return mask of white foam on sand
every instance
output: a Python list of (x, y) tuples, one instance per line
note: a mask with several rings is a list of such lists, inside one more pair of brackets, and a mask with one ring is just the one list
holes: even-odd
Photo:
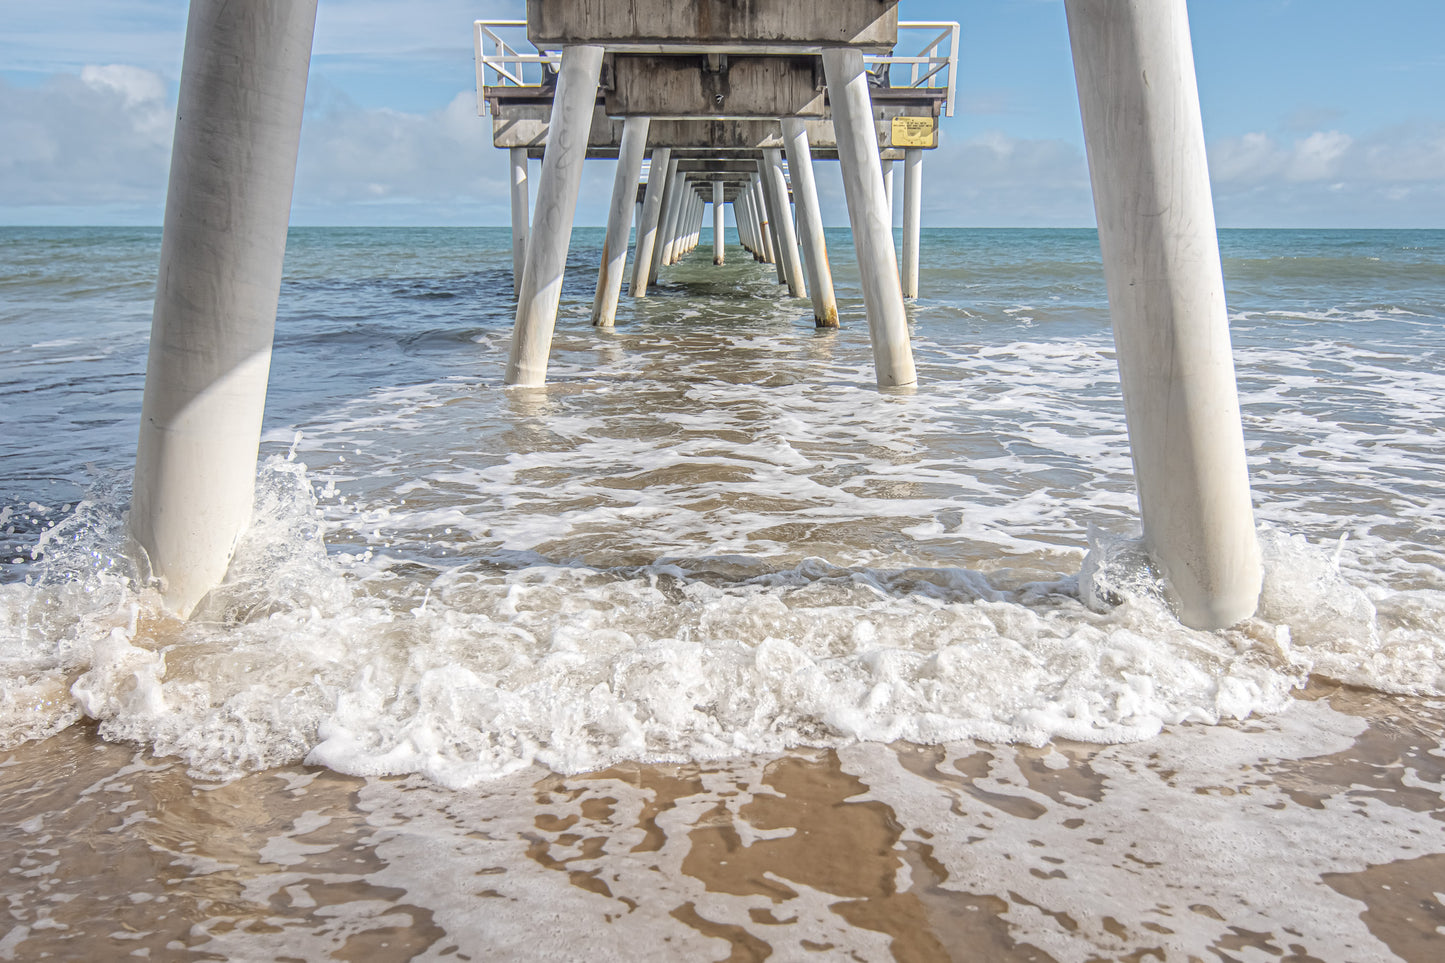
[(1109, 594), (1120, 602), (1097, 613), (1085, 605), (1073, 577), (1004, 588), (974, 570), (937, 567), (885, 567), (738, 555), (675, 557), (633, 567), (563, 564), (524, 554), (447, 566), (424, 566), (376, 555), (326, 555), (325, 525), (303, 465), (277, 456), (262, 471), (259, 522), (241, 545), (228, 584), (212, 596), (199, 619), (157, 631), (152, 598), (107, 569), (75, 581), (5, 586), (0, 598), (4, 642), (5, 742), (41, 737), (85, 714), (100, 721), (101, 733), (184, 758), (198, 773), (220, 777), (303, 759), (356, 775), (420, 772), (443, 786), (469, 786), (535, 763), (572, 773), (624, 760), (717, 759), (796, 746), (976, 738), (1040, 745), (1055, 736), (1102, 743), (1148, 738), (1174, 722), (1212, 722), (1281, 710), (1310, 671), (1394, 692), (1444, 692), (1443, 593), (1364, 591), (1339, 572), (1330, 552), (1266, 529), (1262, 534), (1268, 573), (1259, 617), (1226, 632), (1193, 632), (1174, 620), (1125, 542), (1100, 536), (1090, 570), (1091, 598)]

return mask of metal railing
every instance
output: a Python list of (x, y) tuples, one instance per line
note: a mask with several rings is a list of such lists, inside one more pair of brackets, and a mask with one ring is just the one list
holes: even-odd
[[(953, 116), (961, 26), (957, 22), (937, 21), (899, 21), (899, 47), (905, 46), (905, 38), (917, 37), (921, 45), (913, 55), (899, 55), (896, 49), (885, 55), (864, 55), (865, 65), (877, 74), (886, 71), (891, 83), (904, 88), (947, 89), (943, 109), (946, 116)], [(539, 50), (526, 41), (526, 20), (476, 20), (474, 26), (478, 113), (488, 112), (483, 89), (492, 86), (541, 87), (549, 65), (560, 64), (560, 50)], [(894, 67), (908, 67), (908, 84), (899, 84), (893, 79)], [(532, 52), (523, 52), (523, 45), (531, 48)], [(509, 44), (503, 33), (514, 41)]]
[[(887, 64), (889, 68), (900, 65), (908, 65), (910, 74), (908, 88), (945, 88), (947, 92), (943, 108), (946, 116), (952, 116), (956, 90), (957, 68), (960, 34), (959, 22), (933, 21), (899, 21), (899, 46), (904, 46), (906, 30), (910, 37), (922, 33), (926, 41), (916, 54), (900, 56), (893, 52), (885, 56), (865, 56), (865, 63), (871, 65)], [(897, 86), (890, 69), (890, 82)]]

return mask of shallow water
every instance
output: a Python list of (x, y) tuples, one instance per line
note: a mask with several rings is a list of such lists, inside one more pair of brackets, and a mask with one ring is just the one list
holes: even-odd
[(704, 764), (657, 766), (628, 763), (570, 777), (532, 768), (462, 793), (417, 778), (362, 779), (291, 764), (221, 785), (198, 783), (178, 764), (100, 740), (88, 724), (12, 751), (0, 766), (0, 833), (12, 928), (0, 941), (0, 958), (323, 959), (858, 960), (1436, 960), (1445, 927), (1445, 861), (1439, 824), (1445, 819), (1445, 757), (1434, 744), (1445, 722), (1445, 703), (1318, 686), (1285, 713), (1245, 724), (1176, 727), (1148, 742), (1104, 746), (1060, 741), (1040, 749), (968, 742), (931, 746), (869, 743)]
[[(85, 786), (142, 784), (113, 774), (139, 745), (173, 794), (217, 800), (247, 784), (285, 811), (288, 780), (336, 788), (318, 815), (361, 831), (351, 800), (404, 789), (419, 846), (444, 848), (448, 807), (529, 798), (539, 779), (580, 786), (595, 771), (727, 773), (707, 792), (770, 792), (767, 772), (824, 769), (825, 796), (860, 779), (874, 795), (924, 779), (935, 797), (1025, 758), (1144, 759), (1167, 743), (1205, 760), (1261, 725), (1261, 758), (1311, 759), (1342, 751), (1351, 726), (1297, 696), (1312, 675), (1373, 691), (1372, 726), (1402, 714), (1421, 754), (1441, 754), (1436, 700), (1445, 692), (1445, 366), (1445, 232), (1224, 232), (1221, 238), (1250, 464), (1268, 574), (1259, 616), (1223, 633), (1187, 631), (1174, 620), (1129, 544), (1137, 515), (1095, 238), (1085, 231), (925, 231), (923, 298), (909, 306), (921, 388), (911, 395), (877, 392), (847, 234), (829, 237), (844, 327), (816, 332), (807, 302), (781, 297), (772, 273), (731, 248), (723, 269), (700, 249), (643, 302), (624, 301), (613, 333), (586, 323), (601, 231), (577, 231), (546, 391), (500, 388), (511, 321), (510, 238), (500, 230), (294, 230), (288, 252), (258, 485), (258, 522), (199, 618), (184, 625), (165, 618), (125, 557), (122, 537), (160, 233), (146, 230), (0, 229), (0, 419), (0, 745), (11, 750), (7, 784), (61, 764), (75, 767), (23, 820), (59, 818)], [(688, 939), (706, 941), (772, 924), (652, 893), (643, 904), (661, 932), (692, 912)], [(1074, 943), (1108, 955), (1144, 948), (1145, 918), (1114, 917), (1135, 942), (1109, 943), (1096, 927)], [(824, 899), (791, 934), (821, 945), (843, 924)], [(900, 835), (874, 875), (934, 873)], [(1078, 575), (1091, 550), (1117, 607), (1091, 610)], [(965, 847), (968, 823), (900, 816), (893, 819)], [(1402, 824), (1370, 814), (1383, 843), (1363, 858), (1396, 863)], [(205, 805), (175, 829), (209, 860)], [(1209, 797), (1198, 819), (1244, 820), (1241, 800)], [(995, 888), (977, 890), (1010, 904), (994, 931), (1017, 939), (1021, 906)], [(1050, 857), (1078, 862), (1087, 851), (1066, 833), (1042, 842)], [(1035, 902), (1080, 924), (1083, 893)], [(1226, 937), (1191, 918), (1173, 948)], [(873, 959), (891, 944), (865, 942), (847, 914), (846, 945)], [(932, 888), (955, 893), (964, 863), (945, 863)], [(1272, 771), (1259, 792), (1300, 809)], [(425, 878), (386, 871), (387, 885), (411, 894)], [(532, 863), (545, 864), (508, 850), (497, 864), (513, 875)], [(685, 809), (691, 827), (730, 795)], [(176, 895), (194, 882), (190, 870), (160, 887)], [(1309, 911), (1338, 915), (1315, 885)], [(1181, 765), (1194, 789), (1217, 777)], [(1267, 882), (1240, 877), (1251, 901)], [(1195, 856), (1159, 860), (1175, 873)]]

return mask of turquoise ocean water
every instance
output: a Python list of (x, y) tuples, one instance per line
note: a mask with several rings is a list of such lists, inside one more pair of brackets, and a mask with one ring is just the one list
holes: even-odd
[[(1380, 691), (1441, 695), (1445, 677), (1445, 231), (1222, 231), (1221, 244), (1255, 502), (1269, 572), (1259, 618), (1226, 633), (1183, 630), (1119, 549), (1135, 531), (1136, 508), (1096, 236), (1085, 230), (925, 230), (921, 298), (909, 308), (921, 386), (912, 396), (877, 392), (848, 234), (829, 232), (843, 328), (815, 331), (810, 311), (734, 245), (715, 269), (709, 239), (644, 301), (623, 300), (615, 333), (587, 323), (602, 231), (576, 230), (546, 392), (504, 391), (501, 384), (512, 318), (509, 233), (502, 229), (293, 229), (288, 247), (258, 480), (258, 520), (231, 573), (193, 624), (155, 629), (154, 597), (133, 579), (123, 540), (160, 235), (156, 229), (0, 228), (0, 748), (46, 738), (90, 716), (105, 736), (181, 757), (198, 775), (223, 776), (306, 760), (360, 775), (417, 772), (444, 786), (470, 786), (534, 762), (572, 772), (623, 760), (713, 759), (798, 745), (976, 737), (1037, 743), (1059, 736), (1102, 742), (1146, 738), (1167, 724), (1278, 712), (1312, 673)], [(1106, 613), (1082, 605), (1076, 576), (1090, 547), (1112, 558), (1124, 604)]]

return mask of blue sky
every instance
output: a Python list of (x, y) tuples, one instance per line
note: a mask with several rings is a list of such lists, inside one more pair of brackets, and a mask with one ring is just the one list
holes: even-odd
[[(1242, 227), (1445, 227), (1445, 4), (1437, 0), (1193, 0), (1190, 14), (1219, 224)], [(470, 23), (476, 18), (520, 16), (518, 2), (321, 0), (293, 210), (296, 224), (506, 224), (505, 155), (490, 146), (488, 121), (476, 116)], [(0, 0), (0, 224), (158, 224), (161, 220), (187, 3), (179, 0)], [(1062, 0), (902, 0), (903, 19), (958, 19), (964, 26), (957, 109), (925, 165), (925, 226), (1091, 226), (1092, 211)], [(577, 223), (602, 223), (612, 174), (610, 162), (589, 163)], [(820, 164), (820, 185), (831, 224), (846, 224), (835, 164)]]

